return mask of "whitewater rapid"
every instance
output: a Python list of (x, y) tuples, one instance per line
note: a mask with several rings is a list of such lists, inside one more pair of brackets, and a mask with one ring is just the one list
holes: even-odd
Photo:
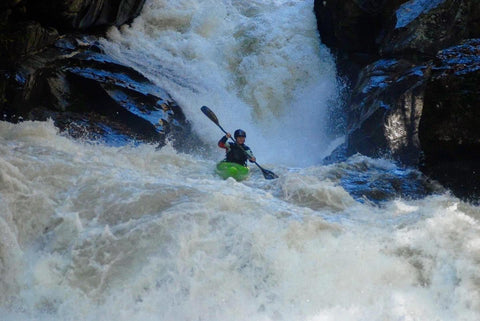
[[(379, 204), (354, 200), (341, 186), (340, 181), (346, 163), (297, 169), (273, 165), (281, 179), (267, 181), (254, 169), (251, 179), (242, 183), (218, 178), (213, 171), (215, 161), (177, 152), (168, 146), (158, 151), (150, 145), (114, 147), (75, 141), (58, 133), (51, 122), (26, 122), (19, 124), (0, 122), (0, 200), (2, 205), (0, 219), (1, 257), (0, 310), (3, 320), (342, 320), (478, 320), (480, 308), (478, 285), (480, 253), (479, 208), (462, 202), (446, 194), (433, 195), (417, 200), (396, 199)], [(349, 162), (374, 167), (395, 166), (386, 162), (360, 157)]]
[(196, 131), (205, 142), (215, 145), (222, 134), (199, 110), (205, 104), (213, 110), (226, 130), (232, 132), (238, 128), (246, 129), (248, 144), (260, 159), (293, 166), (306, 166), (319, 163), (339, 142), (332, 143), (333, 137), (328, 138), (328, 119), (338, 105), (341, 87), (337, 79), (334, 61), (327, 48), (321, 45), (313, 12), (313, 1), (263, 0), (250, 1), (238, 0), (205, 0), (201, 1), (191, 0), (174, 1), (168, 0), (153, 0), (147, 2), (141, 16), (134, 21), (131, 26), (110, 30), (107, 38), (101, 42), (106, 51), (121, 62), (133, 66), (158, 85), (166, 89), (179, 104)]
[[(480, 319), (480, 208), (461, 201), (441, 189), (425, 194), (413, 191), (413, 197), (391, 194), (392, 187), (417, 180), (415, 171), (398, 167), (388, 160), (354, 156), (343, 162), (320, 166), (320, 161), (340, 139), (326, 130), (335, 105), (340, 105), (341, 86), (336, 79), (334, 61), (317, 36), (312, 1), (274, 0), (233, 1), (151, 0), (131, 26), (110, 30), (107, 38), (99, 40), (106, 51), (122, 62), (131, 65), (171, 93), (206, 144), (214, 145), (222, 133), (198, 110), (203, 104), (213, 108), (226, 129), (243, 128), (259, 162), (281, 178), (267, 181), (254, 165), (248, 181), (221, 180), (213, 171), (216, 162), (224, 156), (221, 151), (213, 148), (201, 154), (175, 151), (170, 144), (159, 150), (153, 145), (112, 146), (71, 138), (57, 131), (52, 122), (0, 123), (0, 321), (104, 320), (109, 321), (156, 320), (177, 321), (271, 321), (276, 320), (299, 321), (476, 321)], [(380, 195), (380, 201), (372, 201), (372, 195)]]

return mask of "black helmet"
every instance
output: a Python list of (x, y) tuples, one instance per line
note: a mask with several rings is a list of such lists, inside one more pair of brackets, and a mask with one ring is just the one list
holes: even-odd
[(234, 133), (234, 138), (236, 139), (238, 137), (246, 137), (246, 133), (245, 131), (241, 129), (237, 129)]

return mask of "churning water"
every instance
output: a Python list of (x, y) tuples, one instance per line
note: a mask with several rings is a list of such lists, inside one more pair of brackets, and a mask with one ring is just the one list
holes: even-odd
[(183, 108), (197, 133), (208, 144), (214, 145), (222, 133), (198, 110), (203, 104), (213, 108), (225, 129), (245, 128), (248, 142), (262, 165), (281, 176), (276, 180), (266, 180), (255, 166), (249, 181), (222, 180), (212, 172), (216, 161), (222, 158), (222, 152), (213, 149), (203, 155), (180, 153), (168, 145), (160, 150), (150, 145), (114, 147), (73, 140), (57, 132), (52, 122), (0, 123), (0, 320), (116, 320), (178, 320), (397, 321), (475, 321), (480, 319), (480, 209), (441, 192), (412, 199), (399, 195), (374, 203), (352, 191), (370, 174), (374, 193), (388, 191), (386, 174), (406, 173), (388, 161), (355, 156), (345, 162), (325, 166), (317, 165), (332, 147), (332, 139), (325, 130), (328, 111), (338, 100), (339, 87), (332, 58), (319, 41), (313, 13), (313, 1), (273, 0), (229, 1), (151, 0), (131, 26), (111, 31), (102, 44), (111, 55), (145, 73), (151, 80), (168, 90)]
[(247, 131), (247, 143), (261, 160), (287, 164), (292, 166), (317, 164), (330, 152), (330, 140), (326, 139), (325, 131), (328, 106), (336, 104), (339, 89), (334, 62), (327, 49), (320, 45), (313, 8), (313, 1), (259, 0), (252, 1), (184, 0), (180, 1), (164, 0), (154, 0), (147, 3), (142, 14), (131, 26), (109, 31), (109, 41), (103, 41), (105, 49), (119, 60), (136, 68), (157, 84), (166, 89), (181, 106), (197, 132), (207, 141), (215, 144), (223, 133), (200, 112), (200, 106), (207, 105), (215, 112), (224, 128), (232, 132), (238, 127)]

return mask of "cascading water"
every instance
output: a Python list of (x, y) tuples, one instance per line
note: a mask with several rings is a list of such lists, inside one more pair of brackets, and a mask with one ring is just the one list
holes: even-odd
[[(480, 241), (480, 209), (441, 192), (412, 199), (399, 196), (373, 204), (362, 193), (387, 195), (391, 186), (404, 184), (415, 172), (398, 168), (389, 161), (355, 156), (344, 162), (325, 166), (317, 165), (331, 145), (325, 130), (327, 109), (336, 102), (338, 89), (332, 59), (318, 41), (311, 1), (274, 0), (238, 1), (151, 0), (131, 26), (111, 31), (101, 45), (119, 60), (134, 67), (171, 93), (183, 108), (199, 137), (214, 146), (222, 133), (198, 109), (205, 104), (213, 109), (226, 129), (244, 128), (259, 162), (279, 175), (279, 180), (264, 180), (258, 169), (252, 168), (252, 178), (243, 182), (219, 179), (212, 170), (222, 155), (220, 150), (204, 155), (180, 153), (168, 145), (160, 150), (150, 145), (114, 147), (73, 140), (57, 132), (51, 122), (0, 123), (0, 320), (118, 320), (266, 320), (313, 321), (408, 320), (474, 321), (480, 318)], [(373, 177), (368, 191), (359, 192), (356, 187), (363, 185), (368, 176)]]
[(109, 32), (109, 40), (103, 42), (105, 49), (120, 61), (133, 66), (170, 93), (179, 103), (201, 137), (214, 145), (223, 134), (210, 123), (199, 110), (202, 105), (207, 105), (215, 112), (226, 129), (233, 132), (236, 128), (246, 129), (248, 136), (248, 144), (262, 161), (288, 164), (292, 166), (318, 164), (328, 153), (330, 145), (325, 136), (326, 118), (328, 104), (337, 98), (338, 87), (333, 59), (326, 48), (320, 45), (312, 1), (184, 1), (157, 1), (148, 1), (140, 18), (136, 19), (131, 26)]

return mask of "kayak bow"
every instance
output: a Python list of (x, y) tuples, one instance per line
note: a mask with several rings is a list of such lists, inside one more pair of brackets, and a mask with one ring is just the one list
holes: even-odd
[(239, 164), (231, 162), (224, 161), (220, 161), (216, 166), (216, 170), (215, 171), (218, 175), (224, 179), (231, 177), (238, 181), (240, 181), (246, 179), (249, 175), (249, 168)]

